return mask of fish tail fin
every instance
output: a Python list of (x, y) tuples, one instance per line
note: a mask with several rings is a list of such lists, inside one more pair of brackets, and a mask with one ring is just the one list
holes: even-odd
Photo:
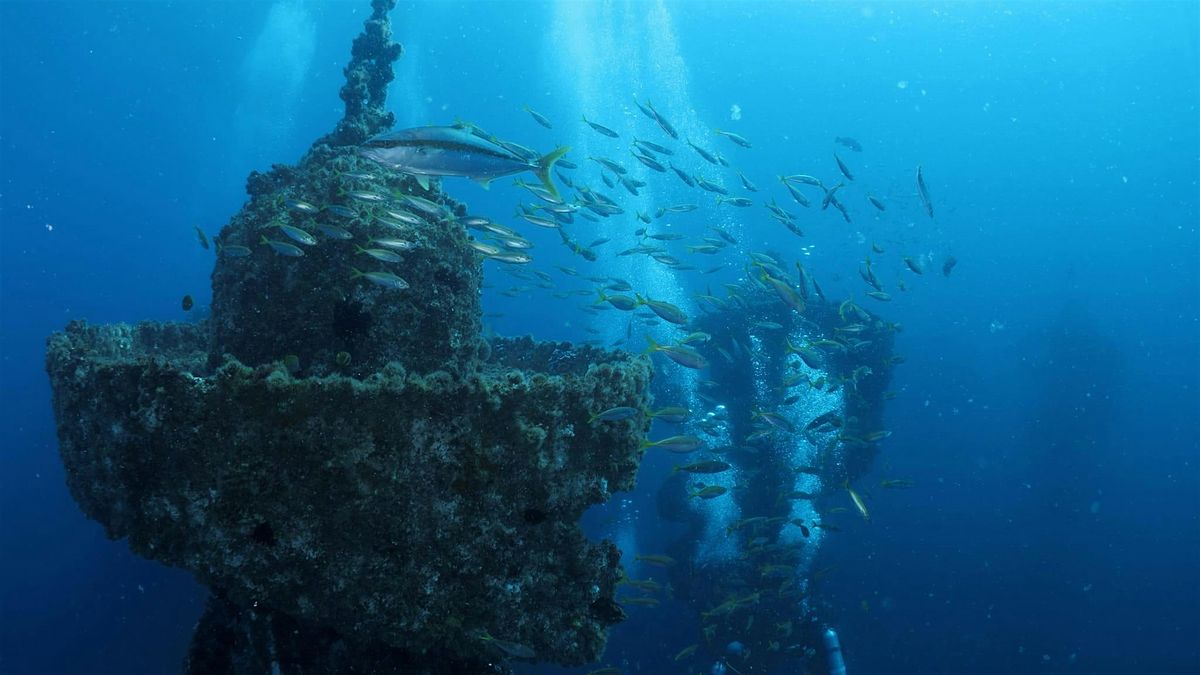
[(351, 265), (351, 273), (350, 278), (351, 280), (356, 279), (365, 275), (365, 274), (356, 268)]
[(800, 350), (796, 346), (792, 344), (789, 337), (785, 337), (786, 351), (787, 354), (796, 353), (800, 353)]
[(652, 336), (648, 335), (645, 336), (648, 346), (644, 353), (650, 353), (659, 349), (660, 345), (654, 340)]
[(366, 252), (366, 249), (361, 246), (357, 244), (355, 244), (356, 254), (360, 254)]
[(565, 155), (570, 150), (570, 146), (562, 146), (540, 158), (537, 163), (536, 175), (546, 188), (555, 198), (559, 197), (558, 191), (552, 181), (550, 173), (555, 163)]
[(269, 244), (270, 243), (266, 236), (265, 235), (261, 235), (260, 244)]

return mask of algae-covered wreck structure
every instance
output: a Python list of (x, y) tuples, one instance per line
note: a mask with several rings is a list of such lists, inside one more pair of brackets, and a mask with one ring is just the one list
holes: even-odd
[[(582, 665), (603, 653), (607, 627), (623, 618), (614, 598), (620, 555), (613, 543), (587, 541), (577, 522), (584, 509), (633, 486), (645, 424), (637, 419), (599, 426), (586, 423), (596, 409), (645, 405), (651, 369), (646, 358), (569, 344), (480, 338), (480, 261), (459, 221), (466, 209), (432, 186), (364, 161), (354, 152), (361, 141), (392, 126), (383, 99), (401, 48), (391, 40), (388, 12), (395, 0), (372, 0), (373, 12), (355, 43), (343, 90), (346, 116), (294, 166), (277, 165), (248, 179), (249, 201), (218, 234), (211, 318), (197, 324), (71, 325), (49, 339), (47, 359), (61, 450), (70, 490), (84, 512), (142, 556), (188, 570), (212, 591), (185, 664), (188, 673), (503, 672), (510, 657)], [(360, 248), (385, 237), (405, 243), (389, 250), (401, 260), (388, 278)]]
[[(738, 672), (838, 672), (829, 664), (830, 650), (822, 644), (830, 611), (819, 595), (821, 551), (827, 534), (860, 517), (851, 511), (850, 483), (862, 475), (879, 452), (879, 442), (888, 436), (881, 419), (895, 361), (892, 350), (896, 326), (853, 302), (830, 303), (803, 273), (795, 288), (806, 304), (804, 313), (793, 311), (760, 281), (748, 280), (731, 299), (694, 321), (718, 353), (707, 372), (709, 385), (694, 389), (690, 407), (703, 412), (685, 427), (711, 442), (724, 469), (712, 474), (675, 471), (661, 484), (656, 495), (660, 518), (682, 525), (682, 530), (662, 547), (678, 564), (665, 570), (676, 599), (689, 607), (701, 627), (693, 657)], [(703, 488), (719, 491), (719, 498), (704, 499)], [(667, 377), (658, 379), (656, 390), (669, 385)]]

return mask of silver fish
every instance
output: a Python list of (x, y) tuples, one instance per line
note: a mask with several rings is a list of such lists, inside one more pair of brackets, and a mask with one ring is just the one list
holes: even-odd
[(467, 177), (486, 185), (497, 178), (527, 171), (533, 172), (552, 194), (558, 195), (550, 176), (550, 172), (556, 161), (568, 152), (566, 145), (533, 161), (520, 156), (504, 145), (478, 136), (467, 130), (451, 127), (418, 127), (378, 135), (366, 141), (359, 149), (360, 154), (381, 164), (412, 174), (426, 176), (450, 176)]
[(364, 277), (369, 281), (383, 287), (395, 290), (401, 290), (409, 288), (409, 284), (405, 280), (398, 276), (389, 272), (378, 271), (364, 272), (352, 267), (351, 279), (356, 279), (360, 277)]
[(918, 191), (922, 203), (930, 218), (932, 218), (934, 214), (933, 206), (929, 192), (923, 177), (922, 168), (919, 164), (916, 175)]
[(269, 246), (278, 254), (288, 257), (301, 257), (305, 253), (298, 247), (289, 243), (276, 240), (269, 240), (263, 235), (260, 242)]
[(278, 227), (290, 238), (297, 242), (308, 246), (312, 246), (318, 243), (316, 239), (308, 232), (294, 226), (282, 223), (278, 223)]

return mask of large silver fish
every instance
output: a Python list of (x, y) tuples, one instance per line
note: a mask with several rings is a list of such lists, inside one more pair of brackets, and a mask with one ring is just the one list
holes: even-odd
[(557, 191), (550, 178), (550, 172), (555, 162), (569, 151), (569, 147), (561, 147), (540, 158), (523, 157), (498, 142), (480, 137), (467, 129), (451, 127), (418, 127), (385, 133), (367, 140), (359, 149), (360, 154), (386, 166), (418, 176), (455, 176), (471, 178), (486, 186), (494, 179), (527, 171), (533, 172), (551, 193), (557, 196)]

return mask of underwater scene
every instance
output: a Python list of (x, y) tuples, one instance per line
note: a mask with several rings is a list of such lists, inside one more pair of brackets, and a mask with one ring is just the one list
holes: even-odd
[(1200, 2), (935, 2), (322, 0), (87, 2), (4, 0), (0, 13), (0, 674), (397, 675), (1200, 674)]

